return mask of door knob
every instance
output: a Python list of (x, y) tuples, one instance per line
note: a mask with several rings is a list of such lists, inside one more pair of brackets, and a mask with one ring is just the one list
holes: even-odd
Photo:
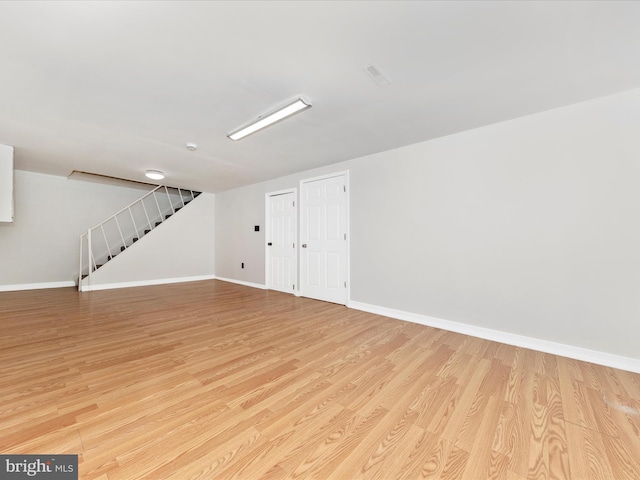
[(302, 244), (302, 248), (307, 248), (307, 244)]
[(267, 246), (268, 244), (268, 246), (272, 246), (272, 242), (268, 242)]

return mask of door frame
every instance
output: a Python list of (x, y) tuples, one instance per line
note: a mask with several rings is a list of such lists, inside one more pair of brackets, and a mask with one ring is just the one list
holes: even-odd
[(271, 233), (270, 220), (270, 198), (281, 195), (293, 193), (295, 205), (295, 240), (294, 257), (295, 261), (296, 283), (296, 287), (292, 292), (294, 295), (299, 296), (300, 282), (300, 271), (299, 244), (299, 204), (298, 189), (296, 187), (287, 189), (265, 193), (265, 238), (264, 242), (265, 256), (265, 283), (266, 289), (271, 290), (270, 285), (271, 272), (269, 247), (268, 245)]
[[(345, 170), (308, 178), (300, 180), (300, 190), (298, 214), (298, 226), (299, 232), (297, 236), (298, 243), (302, 237), (302, 216), (304, 211), (303, 204), (304, 200), (302, 194), (304, 184), (335, 177), (344, 176), (346, 192), (346, 239), (347, 245), (346, 252), (346, 299), (345, 306), (349, 306), (351, 297), (350, 296), (351, 279), (350, 278), (350, 240), (351, 236), (350, 231), (350, 193), (349, 170)], [(305, 297), (302, 282), (304, 276), (304, 262), (302, 262), (302, 252), (299, 248), (297, 251), (298, 255), (298, 296)]]

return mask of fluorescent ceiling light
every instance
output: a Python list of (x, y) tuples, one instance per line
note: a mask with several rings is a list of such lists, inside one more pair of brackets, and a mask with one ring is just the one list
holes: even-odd
[(311, 103), (307, 100), (301, 97), (293, 102), (267, 115), (260, 117), (254, 122), (228, 135), (228, 138), (234, 140), (238, 140), (259, 130), (275, 123), (311, 107)]
[(161, 180), (165, 178), (165, 176), (162, 171), (152, 170), (147, 170), (145, 174), (148, 178), (155, 180)]

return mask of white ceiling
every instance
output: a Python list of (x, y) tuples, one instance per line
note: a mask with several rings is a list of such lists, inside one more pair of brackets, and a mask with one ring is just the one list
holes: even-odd
[[(65, 176), (76, 170), (142, 181), (146, 168), (165, 171), (170, 185), (215, 192), (414, 143), (640, 86), (640, 2), (483, 2), (358, 1), (210, 2), (51, 2), (1, 1), (0, 6), (0, 143), (16, 146), (16, 168)], [(230, 141), (225, 135), (262, 114), (293, 99), (303, 94), (313, 102), (312, 109), (239, 141)], [(381, 89), (364, 71), (374, 63), (392, 82)], [(187, 141), (199, 144), (197, 152), (186, 151)]]

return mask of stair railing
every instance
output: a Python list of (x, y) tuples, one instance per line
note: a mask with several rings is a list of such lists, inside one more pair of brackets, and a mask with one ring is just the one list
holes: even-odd
[[(82, 281), (87, 275), (90, 279), (92, 273), (105, 263), (135, 243), (138, 239), (158, 226), (177, 211), (198, 196), (200, 192), (195, 192), (191, 190), (176, 188), (159, 185), (135, 201), (120, 210), (95, 226), (90, 228), (80, 236), (80, 249), (78, 285), (81, 291)], [(124, 224), (126, 218), (130, 223), (129, 228)], [(174, 204), (175, 197), (179, 198), (178, 203)], [(163, 208), (161, 204), (168, 204), (168, 208)], [(170, 189), (178, 192), (171, 194)], [(188, 199), (185, 203), (185, 193)], [(145, 201), (151, 204), (146, 206)]]

